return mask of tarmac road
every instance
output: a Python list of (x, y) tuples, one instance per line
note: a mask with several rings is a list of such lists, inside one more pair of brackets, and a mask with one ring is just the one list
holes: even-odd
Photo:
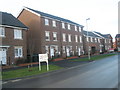
[(39, 76), (25, 79), (21, 79), (15, 80), (11, 82), (3, 83), (3, 88), (117, 88), (118, 86), (118, 55), (114, 55), (116, 56), (113, 56), (99, 60), (95, 61), (80, 65), (74, 66), (75, 67), (66, 68), (62, 70), (55, 72), (51, 73), (47, 73), (46, 75)]

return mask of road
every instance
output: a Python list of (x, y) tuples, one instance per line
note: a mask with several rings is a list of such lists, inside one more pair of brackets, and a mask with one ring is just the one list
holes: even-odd
[(25, 79), (21, 79), (15, 80), (11, 82), (5, 83), (3, 83), (3, 88), (114, 88), (118, 87), (118, 55), (114, 55), (116, 56), (113, 56), (99, 60), (91, 62), (81, 65), (76, 66), (71, 68), (69, 68), (56, 72), (53, 73), (49, 73), (43, 76), (34, 77)]

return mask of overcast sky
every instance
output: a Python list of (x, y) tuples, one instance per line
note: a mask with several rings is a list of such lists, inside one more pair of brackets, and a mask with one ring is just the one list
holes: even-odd
[(104, 34), (111, 34), (113, 37), (113, 39), (118, 32), (118, 1), (120, 0), (1, 0), (0, 3), (0, 11), (7, 12), (13, 14), (16, 18), (24, 6), (27, 7), (37, 10), (47, 13), (57, 16), (67, 19), (71, 20), (84, 26), (85, 26), (84, 29), (86, 29), (86, 19), (89, 18), (90, 18), (89, 22), (88, 23), (88, 30), (91, 31), (95, 31), (100, 32)]

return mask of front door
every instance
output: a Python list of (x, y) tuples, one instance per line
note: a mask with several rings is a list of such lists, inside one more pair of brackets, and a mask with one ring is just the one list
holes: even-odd
[(70, 49), (68, 47), (66, 48), (67, 56), (70, 56)]
[(6, 53), (6, 49), (0, 49), (0, 64), (2, 60), (2, 64), (7, 64)]
[(82, 49), (78, 48), (78, 56), (82, 55), (81, 54), (81, 50)]
[(51, 51), (51, 57), (55, 56), (54, 55), (54, 48), (51, 47), (50, 53)]

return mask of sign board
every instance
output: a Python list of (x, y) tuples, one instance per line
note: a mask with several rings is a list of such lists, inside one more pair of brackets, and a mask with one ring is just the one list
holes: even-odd
[(41, 62), (46, 62), (47, 64), (47, 72), (49, 70), (48, 59), (48, 54), (39, 54), (39, 70), (41, 70)]

